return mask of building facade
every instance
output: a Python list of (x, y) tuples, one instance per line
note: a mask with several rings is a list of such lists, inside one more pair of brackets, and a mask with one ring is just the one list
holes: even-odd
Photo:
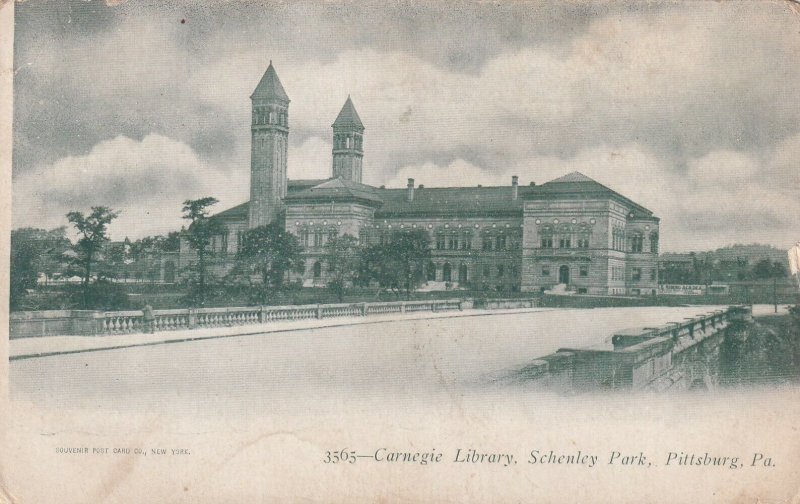
[[(220, 269), (234, 257), (245, 230), (277, 221), (299, 238), (306, 254), (306, 271), (302, 278), (304, 285), (325, 285), (324, 246), (331, 237), (347, 234), (357, 238), (361, 244), (381, 243), (398, 230), (422, 229), (428, 232), (433, 255), (423, 272), (427, 289), (468, 288), (532, 292), (555, 289), (591, 294), (655, 295), (658, 283), (659, 219), (646, 208), (576, 171), (543, 184), (520, 185), (515, 175), (507, 186), (427, 188), (409, 178), (406, 188), (375, 187), (362, 183), (365, 128), (350, 97), (333, 123), (332, 178), (317, 180), (288, 180), (286, 167), (289, 129), (289, 100), (271, 63), (252, 96), (251, 200), (214, 216), (225, 224), (226, 234), (214, 238), (212, 246), (220, 260)], [(191, 253), (182, 245), (181, 262), (191, 261)]]

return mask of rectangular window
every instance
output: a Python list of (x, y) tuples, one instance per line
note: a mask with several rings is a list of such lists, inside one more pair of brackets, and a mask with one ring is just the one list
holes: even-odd
[(633, 268), (631, 277), (632, 281), (637, 282), (641, 280), (641, 268)]
[(656, 281), (657, 271), (655, 268), (650, 270), (650, 280), (652, 281)]
[(443, 234), (437, 234), (436, 241), (436, 249), (441, 250), (445, 248), (445, 238)]
[(550, 275), (550, 269), (549, 265), (543, 265), (541, 271), (542, 276), (545, 277), (549, 277)]
[(568, 237), (561, 237), (559, 241), (559, 247), (562, 248), (571, 248), (571, 239)]
[(542, 237), (541, 240), (541, 248), (545, 249), (549, 249), (553, 248), (553, 241), (552, 237)]
[(482, 248), (485, 251), (491, 251), (493, 248), (493, 241), (492, 237), (483, 237)]
[(454, 250), (458, 249), (458, 244), (456, 235), (452, 235), (448, 237), (448, 249), (450, 250)]
[(503, 235), (501, 235), (497, 237), (497, 248), (498, 250), (502, 250), (506, 248), (506, 237)]
[(498, 265), (497, 268), (497, 276), (498, 278), (502, 278), (504, 275), (504, 266), (502, 265)]
[(579, 274), (581, 277), (585, 277), (588, 276), (588, 266), (586, 265), (581, 265), (579, 268)]

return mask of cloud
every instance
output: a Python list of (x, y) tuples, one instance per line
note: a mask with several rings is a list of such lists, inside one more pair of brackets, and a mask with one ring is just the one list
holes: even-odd
[[(56, 29), (66, 22), (37, 23), (51, 14), (28, 3), (18, 6), (15, 93), (14, 220), (61, 215), (64, 205), (81, 202), (86, 192), (66, 185), (82, 169), (77, 162), (106, 156), (107, 161), (149, 167), (100, 176), (96, 199), (123, 198), (133, 216), (137, 210), (124, 198), (161, 205), (174, 190), (178, 201), (194, 188), (235, 203), (246, 198), (249, 179), (249, 98), (271, 58), (290, 97), (289, 177), (318, 178), (330, 175), (330, 126), (349, 93), (366, 125), (364, 182), (402, 186), (409, 176), (426, 185), (508, 184), (511, 175), (541, 182), (577, 169), (645, 205), (663, 217), (664, 248), (715, 247), (730, 241), (761, 239), (782, 245), (785, 235), (797, 235), (795, 195), (800, 188), (800, 101), (795, 99), (791, 83), (800, 81), (800, 42), (793, 17), (779, 4), (688, 2), (655, 6), (620, 2), (597, 7), (576, 3), (558, 7), (464, 5), (458, 15), (432, 4), (408, 10), (368, 3), (266, 6), (143, 7), (132, 2), (104, 12), (97, 24), (87, 28), (87, 19), (76, 20), (76, 31)], [(30, 177), (36, 173), (57, 189), (44, 197)], [(53, 212), (24, 206), (24, 200), (47, 197)], [(149, 137), (173, 142), (149, 153), (143, 146)], [(162, 197), (153, 202), (150, 187), (163, 188)], [(179, 183), (161, 177), (171, 173), (183, 177)], [(119, 148), (117, 160), (103, 146)]]
[(289, 179), (323, 179), (331, 176), (332, 164), (332, 143), (317, 137), (310, 137), (298, 146), (289, 146), (287, 157), (287, 171)]
[(135, 237), (181, 229), (181, 207), (184, 200), (211, 195), (221, 200), (220, 209), (246, 199), (249, 180), (233, 180), (224, 173), (201, 161), (193, 150), (184, 143), (160, 135), (152, 134), (139, 141), (122, 136), (98, 143), (85, 155), (64, 157), (51, 164), (42, 166), (13, 180), (13, 226), (55, 227), (66, 224), (65, 214), (71, 210), (88, 211), (89, 207), (103, 205), (121, 211), (121, 215), (109, 228), (112, 236), (117, 240), (126, 236)]

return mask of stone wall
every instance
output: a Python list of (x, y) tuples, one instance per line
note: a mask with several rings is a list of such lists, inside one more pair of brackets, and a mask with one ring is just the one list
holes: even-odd
[(567, 392), (620, 389), (660, 391), (712, 386), (719, 382), (720, 360), (720, 348), (729, 332), (740, 330), (742, 324), (752, 320), (749, 307), (731, 307), (727, 310), (714, 312), (658, 327), (626, 331), (612, 337), (613, 349), (600, 348), (582, 349), (565, 348), (536, 360), (516, 373), (519, 379), (537, 381), (548, 387)]

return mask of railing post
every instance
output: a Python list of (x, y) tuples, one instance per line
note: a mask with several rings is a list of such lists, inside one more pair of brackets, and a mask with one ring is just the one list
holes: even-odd
[(401, 301), (401, 313), (406, 313), (406, 303), (403, 301)]
[(264, 323), (265, 321), (265, 306), (261, 305), (259, 308), (258, 315), (258, 319), (259, 323)]
[(188, 311), (187, 321), (188, 323), (188, 328), (194, 328), (197, 326), (197, 322), (196, 309), (192, 308), (189, 308)]
[(458, 309), (459, 311), (463, 311), (463, 305), (464, 301), (461, 299), (459, 299), (458, 302)]
[(316, 318), (318, 319), (322, 319), (323, 317), (323, 310), (321, 305), (319, 304), (317, 304), (316, 311)]
[(366, 302), (362, 303), (361, 304), (361, 315), (363, 316), (367, 316), (367, 314), (368, 306)]

